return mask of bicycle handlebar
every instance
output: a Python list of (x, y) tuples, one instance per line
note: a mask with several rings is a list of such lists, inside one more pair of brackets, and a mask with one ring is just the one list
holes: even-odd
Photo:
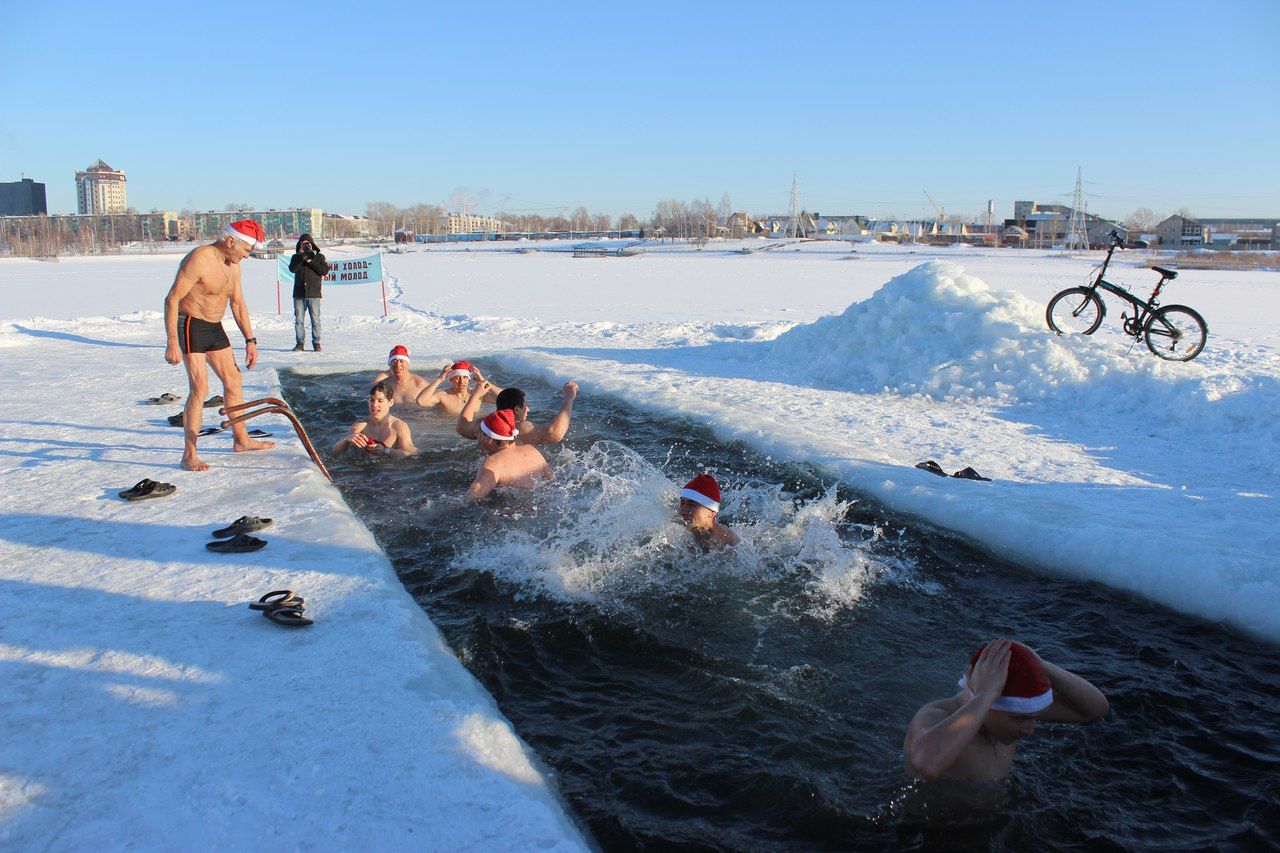
[(1119, 235), (1117, 231), (1112, 230), (1110, 234), (1112, 241), (1113, 245), (1122, 249), (1124, 248), (1124, 243), (1122, 239)]

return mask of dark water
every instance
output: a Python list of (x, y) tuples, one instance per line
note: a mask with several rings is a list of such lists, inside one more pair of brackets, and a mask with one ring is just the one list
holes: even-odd
[[(696, 424), (642, 416), (615, 400), (580, 398), (567, 442), (547, 454), (558, 477), (549, 487), (467, 508), (457, 502), (479, 459), (473, 447), (454, 436), (452, 421), (420, 412), (405, 416), (424, 454), (408, 462), (327, 460), (346, 498), (392, 559), (403, 581), (524, 738), (554, 771), (566, 799), (600, 845), (609, 850), (678, 847), (693, 849), (1273, 849), (1280, 844), (1280, 669), (1276, 649), (1087, 583), (1041, 577), (997, 561), (919, 523), (898, 518), (804, 465), (774, 462), (740, 445), (719, 446)], [(990, 791), (908, 785), (900, 763), (906, 724), (921, 704), (950, 695), (971, 650), (997, 635), (1013, 636), (1098, 685), (1111, 700), (1112, 714), (1091, 726), (1043, 725), (1020, 748), (1011, 782)], [(363, 412), (367, 376), (284, 376), (286, 391), (319, 445), (330, 446)], [(727, 494), (722, 518), (744, 537), (733, 557), (703, 555), (674, 521), (675, 491), (703, 465), (715, 472)], [(526, 389), (536, 422), (545, 422), (558, 406), (558, 395), (539, 381), (493, 370), (494, 375)]]

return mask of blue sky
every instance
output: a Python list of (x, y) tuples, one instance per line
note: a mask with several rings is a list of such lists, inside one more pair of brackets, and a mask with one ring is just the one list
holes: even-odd
[(50, 212), (74, 212), (74, 173), (99, 158), (127, 172), (130, 204), (139, 209), (216, 209), (239, 201), (261, 207), (311, 206), (357, 214), (371, 201), (443, 203), (466, 187), (482, 213), (502, 208), (555, 214), (562, 205), (645, 218), (662, 198), (731, 198), (736, 210), (785, 212), (793, 172), (798, 175), (804, 207), (821, 212), (916, 216), (930, 213), (925, 189), (949, 212), (981, 213), (993, 198), (1000, 216), (1010, 215), (1013, 199), (1068, 202), (1078, 165), (1083, 169), (1091, 211), (1119, 218), (1142, 204), (1162, 214), (1184, 206), (1201, 216), (1280, 215), (1280, 6), (1279, 2), (1064, 2), (1022, 5), (943, 2), (857, 3), (492, 3), (468, 11), (439, 4), (246, 4), (257, 16), (235, 13), (233, 4), (96, 3), (6, 4), (0, 24), (0, 181), (29, 177), (46, 183)]

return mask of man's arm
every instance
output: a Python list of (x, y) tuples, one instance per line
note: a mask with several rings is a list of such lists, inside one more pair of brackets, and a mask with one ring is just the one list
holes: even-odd
[(326, 260), (324, 255), (318, 253), (312, 257), (308, 265), (316, 274), (322, 277), (328, 273), (330, 267)]
[(230, 302), (232, 313), (236, 323), (246, 341), (246, 369), (251, 369), (256, 363), (258, 359), (256, 340), (251, 340), (253, 336), (247, 305), (243, 296), (239, 268), (235, 275), (235, 283)]
[(397, 447), (392, 449), (392, 451), (401, 451), (395, 456), (402, 458), (415, 454), (418, 452), (412, 438), (411, 432), (407, 424), (401, 421), (396, 425), (397, 441)]
[(177, 318), (180, 302), (198, 281), (199, 277), (193, 268), (195, 254), (193, 250), (181, 263), (170, 290), (165, 298), (164, 309), (166, 340), (165, 358), (168, 364), (178, 364), (182, 361), (177, 332)]
[(481, 395), (485, 402), (496, 402), (497, 396), (501, 393), (503, 389), (488, 381), (483, 375), (479, 368), (473, 365), (472, 371), (477, 384), (477, 394), (480, 394), (480, 384), (487, 386), (487, 390)]
[(340, 455), (346, 451), (349, 447), (363, 447), (369, 443), (369, 439), (362, 434), (367, 425), (367, 421), (360, 421), (353, 425), (348, 435), (333, 445), (332, 452), (335, 455)]
[(438, 401), (438, 392), (439, 386), (443, 383), (450, 368), (447, 364), (441, 371), (439, 375), (423, 389), (415, 399), (416, 404), (421, 407), (429, 407), (435, 405)]
[(290, 259), (288, 268), (290, 272), (296, 273), (299, 266), (300, 266), (304, 263), (304, 259), (300, 254), (295, 252)]
[(994, 701), (1000, 696), (1006, 682), (1011, 643), (1006, 638), (988, 644), (978, 659), (968, 680), (972, 696), (954, 712), (948, 715), (942, 709), (927, 707), (917, 713), (910, 726), (904, 747), (905, 758), (909, 768), (924, 779), (937, 779), (958, 760), (968, 745), (977, 735)]
[(536, 427), (527, 435), (520, 435), (521, 443), (535, 445), (545, 445), (557, 443), (563, 440), (570, 425), (573, 405), (577, 395), (578, 387), (576, 383), (569, 381), (562, 388), (563, 401), (560, 409), (549, 424), (545, 427)]
[(465, 503), (475, 503), (487, 497), (500, 483), (495, 473), (486, 466), (482, 466), (475, 480), (464, 497)]
[(459, 415), (455, 432), (464, 437), (474, 439), (480, 434), (479, 425), (474, 420), (487, 392), (492, 386), (487, 381), (481, 380)]
[(1044, 660), (1031, 650), (1041, 662), (1052, 685), (1054, 702), (1039, 715), (1039, 719), (1049, 722), (1091, 723), (1109, 712), (1109, 702), (1101, 691), (1085, 679)]

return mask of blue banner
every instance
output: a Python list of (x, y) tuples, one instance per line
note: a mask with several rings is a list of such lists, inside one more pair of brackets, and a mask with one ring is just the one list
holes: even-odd
[[(324, 280), (324, 285), (354, 285), (374, 283), (382, 280), (383, 276), (380, 253), (358, 258), (346, 258), (338, 260), (329, 260), (330, 269)], [(293, 282), (294, 274), (289, 271), (289, 258), (283, 255), (277, 255), (278, 264), (277, 279), (284, 282)]]

